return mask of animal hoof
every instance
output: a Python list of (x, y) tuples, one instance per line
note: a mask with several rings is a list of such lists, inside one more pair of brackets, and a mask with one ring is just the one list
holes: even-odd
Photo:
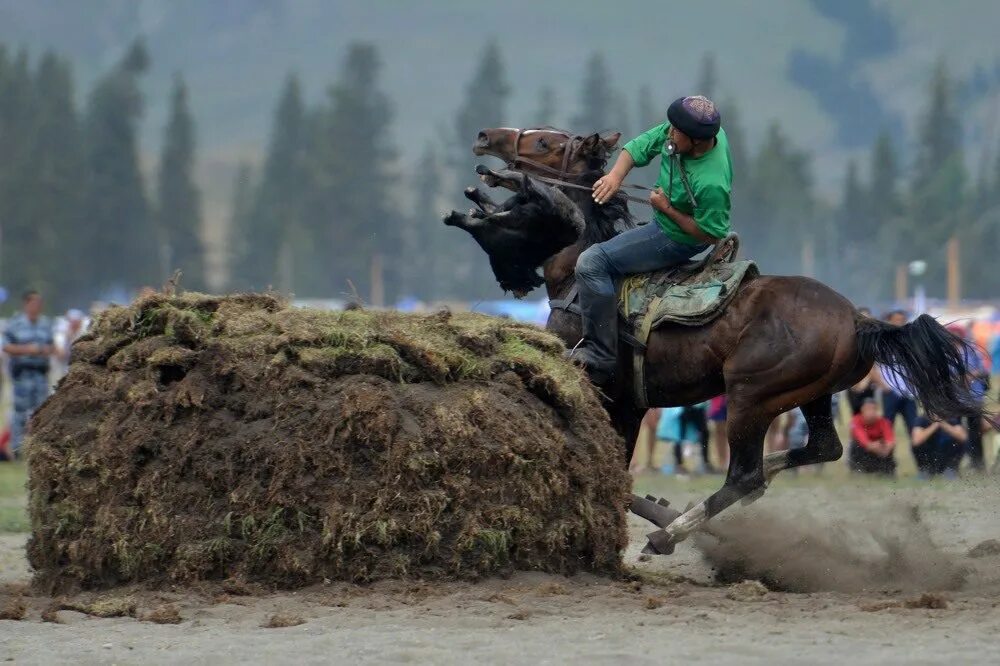
[(674, 553), (676, 545), (678, 541), (674, 536), (661, 529), (647, 535), (648, 543), (643, 549), (642, 553), (647, 554), (669, 555)]
[(465, 216), (458, 212), (453, 210), (452, 212), (442, 217), (442, 219), (445, 225), (452, 226), (456, 226), (461, 227), (463, 224)]
[(644, 498), (633, 495), (630, 507), (631, 512), (659, 527), (664, 528), (673, 522), (681, 513), (673, 509), (669, 508), (669, 502), (663, 498), (658, 499), (653, 496), (648, 495)]

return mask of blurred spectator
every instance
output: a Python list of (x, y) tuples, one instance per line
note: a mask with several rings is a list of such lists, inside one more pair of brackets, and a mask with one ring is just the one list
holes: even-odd
[(890, 476), (895, 476), (896, 463), (893, 457), (894, 439), (892, 426), (886, 418), (879, 416), (875, 399), (868, 399), (863, 404), (860, 412), (851, 419), (851, 441), (849, 449), (850, 470), (857, 472)]
[(721, 470), (727, 470), (729, 459), (729, 448), (726, 430), (727, 410), (727, 399), (724, 394), (710, 399), (707, 415), (713, 429), (713, 441), (717, 459)]
[(864, 401), (868, 399), (874, 399), (877, 386), (877, 381), (876, 376), (879, 372), (878, 367), (873, 367), (871, 371), (859, 382), (847, 390), (847, 396), (851, 411), (852, 416), (858, 414)]
[[(970, 388), (981, 406), (988, 390), (990, 377), (983, 357), (978, 347), (966, 348), (966, 364), (971, 377)], [(966, 419), (967, 425), (967, 442), (964, 450), (968, 455), (973, 468), (978, 471), (985, 471), (985, 464), (983, 446), (983, 434), (982, 419), (978, 417), (971, 417)], [(950, 332), (964, 340), (968, 338), (966, 328), (959, 324), (950, 324), (946, 328)]]
[(23, 312), (10, 319), (4, 333), (4, 343), (3, 350), (10, 358), (9, 368), (13, 383), (14, 412), (11, 424), (11, 452), (17, 456), (25, 434), (28, 420), (37, 407), (46, 399), (49, 393), (48, 373), (50, 368), (50, 358), (54, 352), (53, 330), (49, 319), (41, 315), (43, 304), (41, 294), (32, 290), (25, 293), (23, 299)]
[(925, 416), (917, 418), (912, 437), (914, 455), (918, 462), (919, 475), (924, 479), (940, 474), (950, 478), (956, 478), (969, 432), (961, 425), (961, 419), (931, 420)]
[[(661, 410), (657, 408), (649, 408), (642, 419), (637, 443), (633, 453), (633, 458), (630, 468), (630, 473), (636, 475), (649, 470), (656, 470), (654, 459), (656, 449), (658, 425), (661, 418)], [(641, 460), (645, 456), (645, 463)]]
[(690, 473), (685, 462), (685, 448), (689, 449), (688, 457), (694, 456), (695, 442), (700, 433), (694, 424), (684, 421), (683, 417), (686, 407), (667, 407), (660, 410), (661, 414), (657, 432), (657, 439), (673, 449), (673, 466), (665, 460), (660, 469), (665, 473), (674, 473), (681, 477), (685, 477)]
[[(805, 446), (808, 440), (808, 427), (803, 413), (801, 408), (796, 408), (787, 412), (779, 418), (783, 418), (783, 423), (781, 429), (786, 448), (789, 451), (802, 448)], [(797, 468), (791, 468), (792, 473), (797, 473)]]
[(692, 429), (697, 433), (701, 451), (704, 472), (712, 474), (721, 473), (711, 464), (710, 455), (710, 440), (707, 413), (708, 403), (702, 403), (684, 407), (680, 416), (680, 427), (681, 433), (689, 433)]
[(53, 361), (53, 371), (50, 378), (54, 384), (68, 372), (72, 344), (86, 332), (86, 319), (84, 313), (77, 309), (70, 309), (66, 314), (63, 324), (57, 328), (54, 334), (55, 348), (55, 355)]
[(660, 470), (665, 473), (675, 473), (679, 475), (686, 475), (687, 471), (684, 465), (682, 443), (683, 434), (680, 427), (680, 417), (683, 407), (667, 407), (660, 409), (660, 416), (656, 432), (657, 443), (663, 442), (673, 452), (674, 464), (669, 463), (666, 458)]

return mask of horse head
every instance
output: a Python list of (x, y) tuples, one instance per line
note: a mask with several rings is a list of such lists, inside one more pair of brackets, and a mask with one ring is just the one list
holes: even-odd
[(604, 136), (595, 133), (588, 136), (574, 135), (566, 131), (549, 127), (523, 129), (515, 128), (488, 128), (480, 131), (473, 146), (473, 153), (478, 156), (491, 155), (504, 160), (510, 168), (514, 168), (538, 175), (554, 176), (558, 178), (571, 179), (590, 173), (603, 171), (609, 158), (621, 137), (621, 133), (615, 133)]

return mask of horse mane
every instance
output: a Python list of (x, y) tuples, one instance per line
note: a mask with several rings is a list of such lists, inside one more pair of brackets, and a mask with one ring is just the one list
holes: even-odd
[[(565, 193), (580, 209), (585, 221), (585, 227), (580, 238), (585, 247), (608, 240), (625, 230), (636, 227), (635, 220), (628, 208), (627, 199), (618, 193), (610, 202), (602, 205), (596, 204), (588, 191), (566, 188)], [(578, 178), (580, 184), (591, 185), (604, 174), (603, 167), (582, 173)]]

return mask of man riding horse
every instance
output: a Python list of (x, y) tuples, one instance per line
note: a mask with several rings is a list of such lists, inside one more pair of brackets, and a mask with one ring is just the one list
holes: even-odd
[(701, 95), (679, 98), (668, 107), (668, 122), (652, 128), (626, 143), (611, 171), (593, 184), (593, 198), (599, 205), (610, 201), (633, 166), (645, 166), (657, 155), (661, 156), (660, 174), (648, 200), (654, 209), (655, 223), (628, 230), (604, 242), (593, 245), (581, 254), (576, 264), (576, 274), (583, 320), (583, 340), (569, 353), (572, 359), (581, 363), (596, 384), (607, 385), (612, 381), (617, 364), (616, 353), (618, 345), (616, 280), (630, 274), (650, 272), (683, 263), (725, 236), (730, 231), (730, 196), (732, 177), (732, 160), (725, 131), (721, 129), (720, 115), (714, 103)]
[[(612, 371), (613, 380), (603, 389), (608, 416), (623, 439), (623, 465), (629, 461), (646, 407), (694, 404), (725, 392), (728, 398), (727, 434), (731, 458), (722, 488), (680, 515), (661, 501), (632, 497), (630, 508), (660, 528), (648, 535), (651, 552), (667, 553), (701, 525), (737, 501), (753, 502), (781, 470), (840, 459), (843, 449), (833, 422), (831, 395), (855, 385), (876, 363), (896, 370), (930, 415), (940, 418), (964, 417), (997, 420), (970, 388), (972, 377), (966, 360), (973, 347), (926, 314), (900, 327), (865, 316), (847, 299), (816, 280), (805, 277), (755, 274), (742, 280), (716, 315), (703, 323), (649, 322), (642, 340), (623, 338), (617, 346), (636, 350), (631, 364), (623, 356), (614, 367), (616, 317), (613, 278), (627, 272), (650, 270), (685, 260), (728, 231), (731, 172), (728, 147), (713, 105), (703, 98), (686, 98), (674, 104), (667, 124), (651, 130), (626, 146), (609, 182), (604, 166), (620, 135), (577, 135), (553, 128), (485, 128), (477, 136), (472, 152), (506, 160), (507, 168), (497, 172), (481, 164), (476, 171), (487, 185), (516, 193), (500, 205), (475, 188), (465, 192), (478, 208), (466, 214), (452, 211), (443, 222), (469, 232), (486, 252), (501, 288), (522, 296), (543, 282), (552, 308), (546, 328), (573, 347), (583, 336), (590, 370)], [(631, 165), (648, 163), (658, 152), (666, 155), (658, 193), (653, 196), (658, 222), (637, 233), (618, 187)], [(792, 408), (801, 408), (810, 434), (804, 448), (764, 454), (764, 437), (774, 418)], [(584, 324), (574, 296), (593, 274), (599, 277), (588, 288)], [(583, 255), (593, 256), (599, 270), (589, 269)], [(607, 346), (596, 359), (592, 355), (595, 342)]]

